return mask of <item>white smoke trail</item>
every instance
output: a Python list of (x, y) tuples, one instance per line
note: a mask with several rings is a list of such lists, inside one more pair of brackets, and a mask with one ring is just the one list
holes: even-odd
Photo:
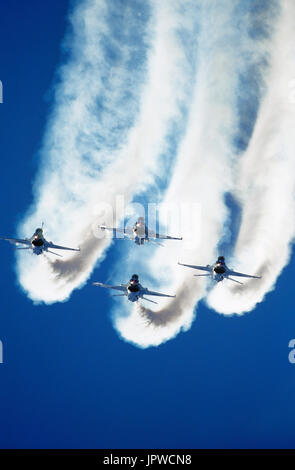
[[(97, 261), (101, 260), (110, 241), (97, 238), (96, 225), (107, 221), (101, 219), (104, 205), (114, 207), (117, 194), (124, 196), (126, 204), (137, 194), (156, 190), (155, 178), (163, 176), (173, 162), (173, 153), (168, 142), (172, 124), (183, 119), (185, 107), (190, 99), (193, 63), (198, 62), (186, 133), (178, 148), (178, 159), (163, 203), (190, 207), (201, 206), (202, 212), (192, 213), (192, 226), (200, 228), (184, 235), (184, 244), (173, 242), (148, 259), (147, 252), (139, 259), (133, 251), (121, 275), (135, 271), (143, 273), (140, 280), (150, 288), (177, 294), (176, 300), (161, 300), (156, 312), (138, 305), (129, 315), (125, 304), (115, 311), (114, 322), (122, 337), (142, 347), (161, 344), (192, 324), (195, 304), (206, 295), (206, 282), (193, 277), (193, 271), (176, 265), (178, 260), (189, 263), (204, 264), (211, 263), (217, 254), (217, 245), (222, 236), (228, 213), (223, 199), (225, 193), (234, 189), (243, 206), (243, 219), (236, 248), (234, 269), (255, 273), (263, 271), (263, 281), (249, 281), (243, 290), (235, 286), (218, 286), (209, 294), (208, 302), (211, 307), (224, 313), (242, 312), (253, 308), (273, 285), (278, 274), (288, 260), (290, 242), (294, 236), (295, 226), (293, 210), (294, 182), (292, 156), (293, 144), (289, 139), (294, 111), (292, 100), (288, 101), (289, 83), (295, 77), (294, 60), (291, 44), (294, 33), (294, 6), (288, 1), (283, 3), (279, 26), (273, 41), (259, 40), (249, 34), (248, 29), (250, 18), (239, 11), (240, 2), (224, 0), (209, 3), (204, 0), (196, 4), (193, 0), (153, 2), (151, 12), (144, 10), (145, 21), (140, 20), (141, 13), (128, 3), (123, 10), (121, 23), (112, 27), (113, 3), (105, 0), (85, 0), (72, 15), (73, 39), (71, 58), (61, 71), (61, 82), (57, 87), (55, 107), (48, 128), (43, 148), (42, 174), (35, 186), (35, 202), (18, 235), (27, 236), (45, 219), (47, 232), (54, 242), (70, 246), (81, 245), (82, 255), (65, 255), (62, 260), (46, 257), (29, 257), (23, 253), (18, 256), (17, 265), (20, 284), (33, 301), (55, 302), (67, 299), (73, 290), (85, 283)], [(271, 51), (271, 68), (267, 79), (268, 87), (248, 150), (236, 167), (233, 143), (239, 124), (238, 96), (239, 77), (249, 65), (256, 65)], [(138, 27), (144, 39), (138, 48), (130, 36)], [(188, 56), (187, 36), (197, 50), (195, 57)], [(138, 67), (129, 68), (138, 56), (142, 57)], [(197, 21), (202, 25), (199, 34), (195, 35)], [(123, 217), (123, 210), (117, 209), (117, 219)], [(163, 188), (157, 188), (157, 194), (160, 198)], [(172, 223), (168, 231), (175, 233)]]
[(295, 4), (291, 1), (282, 1), (280, 17), (272, 44), (271, 53), (270, 69), (266, 78), (267, 91), (261, 106), (250, 144), (240, 164), (236, 192), (242, 206), (242, 220), (234, 254), (234, 269), (263, 276), (261, 280), (249, 280), (242, 286), (227, 284), (215, 288), (208, 297), (209, 306), (224, 314), (242, 313), (252, 310), (274, 286), (277, 279), (290, 257), (291, 245), (295, 235), (295, 213), (294, 209), (295, 183), (295, 142), (293, 136), (295, 117), (295, 104), (290, 87), (295, 76)]
[(151, 261), (146, 256), (142, 256), (129, 264), (130, 273), (135, 265), (138, 273), (151, 275), (158, 280), (158, 285), (147, 286), (178, 295), (175, 300), (162, 300), (159, 309), (153, 311), (139, 304), (129, 316), (122, 306), (115, 311), (115, 324), (122, 338), (142, 347), (155, 346), (173, 337), (182, 329), (187, 329), (193, 320), (195, 304), (206, 294), (205, 280), (193, 277), (194, 271), (177, 265), (178, 260), (191, 264), (207, 264), (213, 261), (227, 215), (227, 210), (223, 201), (224, 193), (233, 189), (233, 149), (232, 140), (238, 125), (238, 119), (236, 95), (239, 75), (244, 69), (246, 63), (255, 63), (264, 50), (264, 41), (258, 43), (248, 37), (246, 23), (242, 32), (236, 14), (236, 3), (224, 1), (211, 6), (206, 2), (202, 2), (203, 7), (201, 19), (202, 29), (198, 38), (198, 67), (187, 132), (179, 149), (178, 160), (164, 203), (179, 207), (182, 203), (192, 207), (196, 204), (200, 204), (201, 212), (191, 213), (192, 227), (199, 227), (202, 232), (184, 233), (184, 242), (167, 242), (166, 247), (158, 249)]
[[(27, 236), (44, 219), (49, 233), (55, 243), (71, 246), (81, 245), (81, 255), (64, 255), (63, 260), (52, 261), (43, 257), (27, 257), (23, 254), (19, 254), (17, 267), (19, 280), (22, 287), (34, 301), (54, 302), (66, 300), (73, 289), (79, 287), (87, 280), (98, 258), (102, 257), (109, 240), (96, 238), (93, 227), (104, 222), (96, 217), (95, 212), (99, 203), (114, 205), (116, 195), (124, 195), (126, 203), (154, 179), (154, 174), (162, 169), (159, 157), (166, 149), (165, 139), (171, 119), (181, 118), (181, 108), (188, 95), (183, 83), (184, 52), (177, 47), (178, 38), (176, 32), (181, 14), (176, 1), (162, 3), (155, 2), (149, 24), (148, 38), (150, 46), (146, 68), (141, 67), (131, 77), (129, 65), (135, 52), (145, 53), (136, 49), (135, 44), (111, 36), (107, 19), (110, 3), (102, 0), (93, 1), (89, 0), (77, 9), (73, 16), (74, 41), (71, 60), (62, 70), (62, 81), (57, 90), (55, 108), (47, 134), (43, 151), (43, 174), (35, 191), (36, 197), (31, 213), (22, 226), (20, 235)], [(111, 72), (105, 52), (106, 47), (112, 47), (120, 59)], [(127, 12), (121, 26), (131, 30), (136, 22), (126, 6)], [(132, 95), (132, 99), (123, 100), (125, 95)], [(134, 119), (133, 128), (128, 121)], [(186, 0), (184, 6), (192, 3)], [(139, 87), (144, 75), (144, 83)], [(118, 131), (123, 124), (123, 131)]]

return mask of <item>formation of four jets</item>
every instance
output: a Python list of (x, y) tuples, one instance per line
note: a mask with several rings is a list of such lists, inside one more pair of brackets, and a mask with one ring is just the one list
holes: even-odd
[[(182, 240), (182, 238), (173, 237), (150, 231), (146, 225), (143, 217), (139, 217), (133, 227), (127, 227), (122, 229), (107, 227), (104, 225), (100, 226), (101, 230), (107, 230), (112, 231), (115, 236), (118, 233), (122, 233), (124, 239), (128, 239), (133, 241), (138, 245), (142, 245), (146, 242), (160, 244), (157, 240)], [(17, 249), (26, 250), (32, 250), (33, 254), (39, 255), (45, 252), (61, 256), (50, 249), (61, 250), (80, 251), (80, 248), (71, 248), (53, 244), (45, 239), (43, 232), (43, 223), (41, 228), (37, 228), (31, 238), (21, 239), (0, 237), (0, 239), (8, 241), (17, 246)], [(114, 296), (127, 296), (129, 301), (135, 302), (141, 299), (156, 303), (145, 296), (171, 297), (172, 299), (174, 296), (151, 291), (140, 284), (138, 274), (133, 274), (128, 284), (114, 285), (105, 284), (98, 282), (94, 282), (93, 285), (111, 289), (122, 292)], [(236, 272), (228, 268), (225, 263), (225, 257), (219, 256), (217, 260), (213, 265), (202, 266), (179, 263), (179, 265), (207, 272), (204, 274), (197, 274), (194, 276), (210, 276), (215, 282), (220, 282), (226, 279), (242, 284), (242, 283), (231, 276), (237, 277), (252, 278), (258, 279), (261, 277)], [(18, 245), (25, 245), (20, 247)]]

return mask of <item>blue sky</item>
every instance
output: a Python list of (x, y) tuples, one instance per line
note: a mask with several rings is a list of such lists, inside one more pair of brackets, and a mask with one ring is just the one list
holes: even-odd
[[(254, 311), (243, 316), (225, 317), (210, 310), (201, 302), (191, 329), (159, 347), (142, 350), (121, 340), (112, 325), (110, 314), (113, 301), (106, 292), (87, 286), (75, 291), (68, 302), (45, 306), (35, 306), (17, 286), (13, 248), (3, 242), (0, 247), (2, 261), (0, 335), (4, 351), (4, 363), (0, 365), (0, 448), (277, 448), (293, 448), (295, 441), (293, 427), (294, 419), (295, 365), (288, 362), (288, 343), (295, 335), (294, 306), (292, 290), (295, 271), (293, 258), (278, 280), (276, 287)], [(56, 70), (62, 59), (61, 46), (66, 30), (69, 1), (40, 2), (31, 0), (27, 3), (12, 1), (1, 7), (0, 34), (1, 59), (0, 78), (3, 83), (4, 103), (0, 105), (2, 170), (0, 187), (2, 204), (1, 219), (1, 235), (16, 234), (16, 226), (32, 200), (32, 183), (38, 167), (38, 153), (52, 101), (52, 90)], [(110, 250), (106, 259), (91, 278), (107, 279), (110, 265), (115, 261), (116, 250)]]

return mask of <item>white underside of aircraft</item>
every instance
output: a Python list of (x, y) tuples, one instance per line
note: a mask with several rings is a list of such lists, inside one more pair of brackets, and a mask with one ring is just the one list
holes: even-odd
[(228, 279), (239, 284), (243, 284), (243, 283), (232, 278), (231, 276), (238, 277), (250, 278), (259, 279), (262, 277), (261, 276), (257, 276), (236, 272), (228, 268), (225, 263), (224, 257), (220, 256), (216, 262), (212, 265), (203, 266), (193, 265), (178, 263), (180, 265), (207, 272), (207, 274), (196, 274), (197, 277), (204, 276), (210, 276), (214, 281), (219, 282), (225, 279)]
[(114, 296), (127, 296), (128, 300), (132, 302), (136, 302), (140, 299), (146, 300), (153, 303), (157, 303), (145, 297), (146, 295), (149, 296), (168, 297), (173, 298), (177, 296), (164, 294), (152, 291), (148, 289), (143, 287), (139, 282), (137, 275), (133, 275), (128, 284), (115, 285), (111, 285), (105, 284), (98, 282), (93, 282), (93, 285), (106, 288), (111, 289), (122, 292), (122, 294), (114, 294)]
[[(119, 228), (107, 227), (104, 225), (99, 226), (100, 229), (103, 230), (113, 231), (114, 238), (121, 239), (127, 239), (133, 241), (138, 245), (142, 245), (146, 242), (154, 243), (160, 245), (162, 245), (156, 240), (182, 240), (182, 237), (174, 237), (157, 233), (148, 229), (148, 228), (144, 221), (144, 218), (140, 217), (133, 227)], [(122, 233), (122, 238), (115, 236), (119, 233)]]
[[(61, 256), (61, 255), (50, 250), (52, 249), (63, 250), (76, 251), (80, 251), (80, 248), (77, 249), (56, 245), (53, 243), (46, 240), (43, 234), (43, 229), (37, 228), (33, 236), (29, 239), (24, 239), (10, 238), (0, 237), (0, 239), (8, 241), (12, 244), (16, 245), (18, 250), (32, 250), (33, 254), (38, 255), (42, 254), (43, 252), (47, 252), (53, 254), (57, 256)], [(24, 245), (25, 246), (17, 247), (20, 245)]]

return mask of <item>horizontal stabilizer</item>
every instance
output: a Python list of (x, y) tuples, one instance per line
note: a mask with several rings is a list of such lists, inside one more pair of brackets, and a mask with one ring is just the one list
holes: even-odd
[(228, 279), (234, 282), (241, 284), (243, 284), (243, 283), (232, 278), (228, 277), (225, 278)]
[(211, 274), (195, 274), (194, 276), (198, 277), (202, 276), (200, 277), (205, 276), (211, 276)]
[(158, 303), (147, 298), (143, 297), (142, 298), (142, 299), (150, 302), (155, 304), (159, 304)]
[(59, 254), (51, 251), (49, 250), (47, 250), (47, 252), (57, 256), (61, 257), (63, 256)]

